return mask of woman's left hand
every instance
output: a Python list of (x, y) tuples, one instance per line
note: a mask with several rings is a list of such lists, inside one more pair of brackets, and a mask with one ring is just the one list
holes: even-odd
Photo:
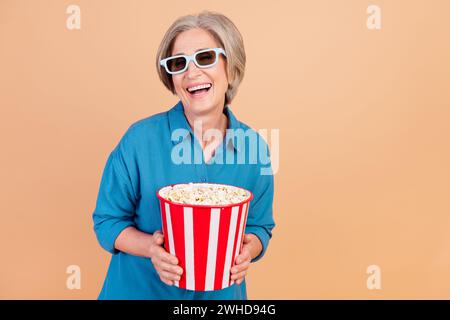
[(252, 234), (244, 234), (243, 247), (241, 253), (236, 257), (235, 264), (231, 269), (231, 280), (237, 284), (241, 284), (245, 276), (250, 265), (252, 259), (259, 255), (262, 250), (262, 245), (259, 239), (256, 235)]

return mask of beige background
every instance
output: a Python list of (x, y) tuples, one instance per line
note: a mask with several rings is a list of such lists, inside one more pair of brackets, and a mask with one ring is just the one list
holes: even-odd
[[(159, 83), (154, 65), (156, 50), (166, 29), (178, 16), (206, 9), (221, 11), (232, 19), (243, 34), (248, 60), (246, 74), (232, 108), (238, 118), (255, 128), (280, 129), (280, 168), (275, 177), (275, 217), (277, 225), (266, 257), (251, 267), (248, 282), (249, 298), (299, 299), (322, 298), (450, 298), (450, 150), (449, 146), (450, 88), (450, 2), (445, 0), (421, 1), (332, 1), (105, 1), (0, 0), (0, 110), (1, 164), (0, 298), (96, 299), (108, 267), (109, 255), (96, 243), (91, 216), (94, 208), (101, 176), (107, 157), (130, 124), (149, 115), (170, 109), (178, 100)], [(380, 5), (382, 12), (382, 30), (368, 30), (366, 9), (371, 4)], [(66, 285), (66, 267), (73, 264), (81, 267), (81, 290), (67, 290)], [(81, 30), (68, 31), (66, 7), (73, 3), (81, 7)], [(370, 264), (381, 267), (382, 290), (368, 290), (366, 269)]]

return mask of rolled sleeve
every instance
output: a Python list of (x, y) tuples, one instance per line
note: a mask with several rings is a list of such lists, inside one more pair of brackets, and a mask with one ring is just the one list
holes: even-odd
[(262, 246), (262, 250), (260, 254), (250, 262), (255, 262), (263, 257), (267, 249), (270, 240), (272, 236), (272, 230), (275, 226), (273, 215), (274, 182), (273, 175), (259, 175), (253, 194), (254, 197), (250, 204), (245, 232), (255, 234), (261, 242)]
[(135, 217), (136, 199), (131, 179), (126, 164), (122, 141), (111, 153), (106, 163), (102, 177), (96, 205), (93, 215), (94, 229), (97, 238), (101, 246), (107, 251), (116, 255), (119, 251), (115, 248), (115, 241), (119, 234), (126, 228), (130, 226), (135, 226), (134, 217)]

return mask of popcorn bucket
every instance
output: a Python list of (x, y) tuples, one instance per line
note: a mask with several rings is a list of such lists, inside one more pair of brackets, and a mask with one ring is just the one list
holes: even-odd
[(253, 197), (252, 193), (246, 189), (250, 196), (242, 202), (228, 205), (193, 205), (174, 202), (162, 197), (160, 193), (165, 187), (157, 191), (160, 204), (164, 238), (164, 246), (166, 251), (177, 257), (179, 261), (179, 266), (183, 269), (183, 273), (179, 281), (175, 281), (175, 285), (180, 288), (198, 291), (209, 291), (223, 289), (232, 285), (230, 270), (234, 264), (236, 258), (242, 250), (244, 233), (250, 201)]

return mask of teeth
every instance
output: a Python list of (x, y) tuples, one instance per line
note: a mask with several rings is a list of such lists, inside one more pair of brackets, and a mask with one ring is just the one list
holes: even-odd
[(203, 84), (193, 87), (188, 88), (187, 90), (190, 92), (192, 92), (196, 90), (207, 88), (211, 87), (211, 84), (207, 83), (209, 84)]

